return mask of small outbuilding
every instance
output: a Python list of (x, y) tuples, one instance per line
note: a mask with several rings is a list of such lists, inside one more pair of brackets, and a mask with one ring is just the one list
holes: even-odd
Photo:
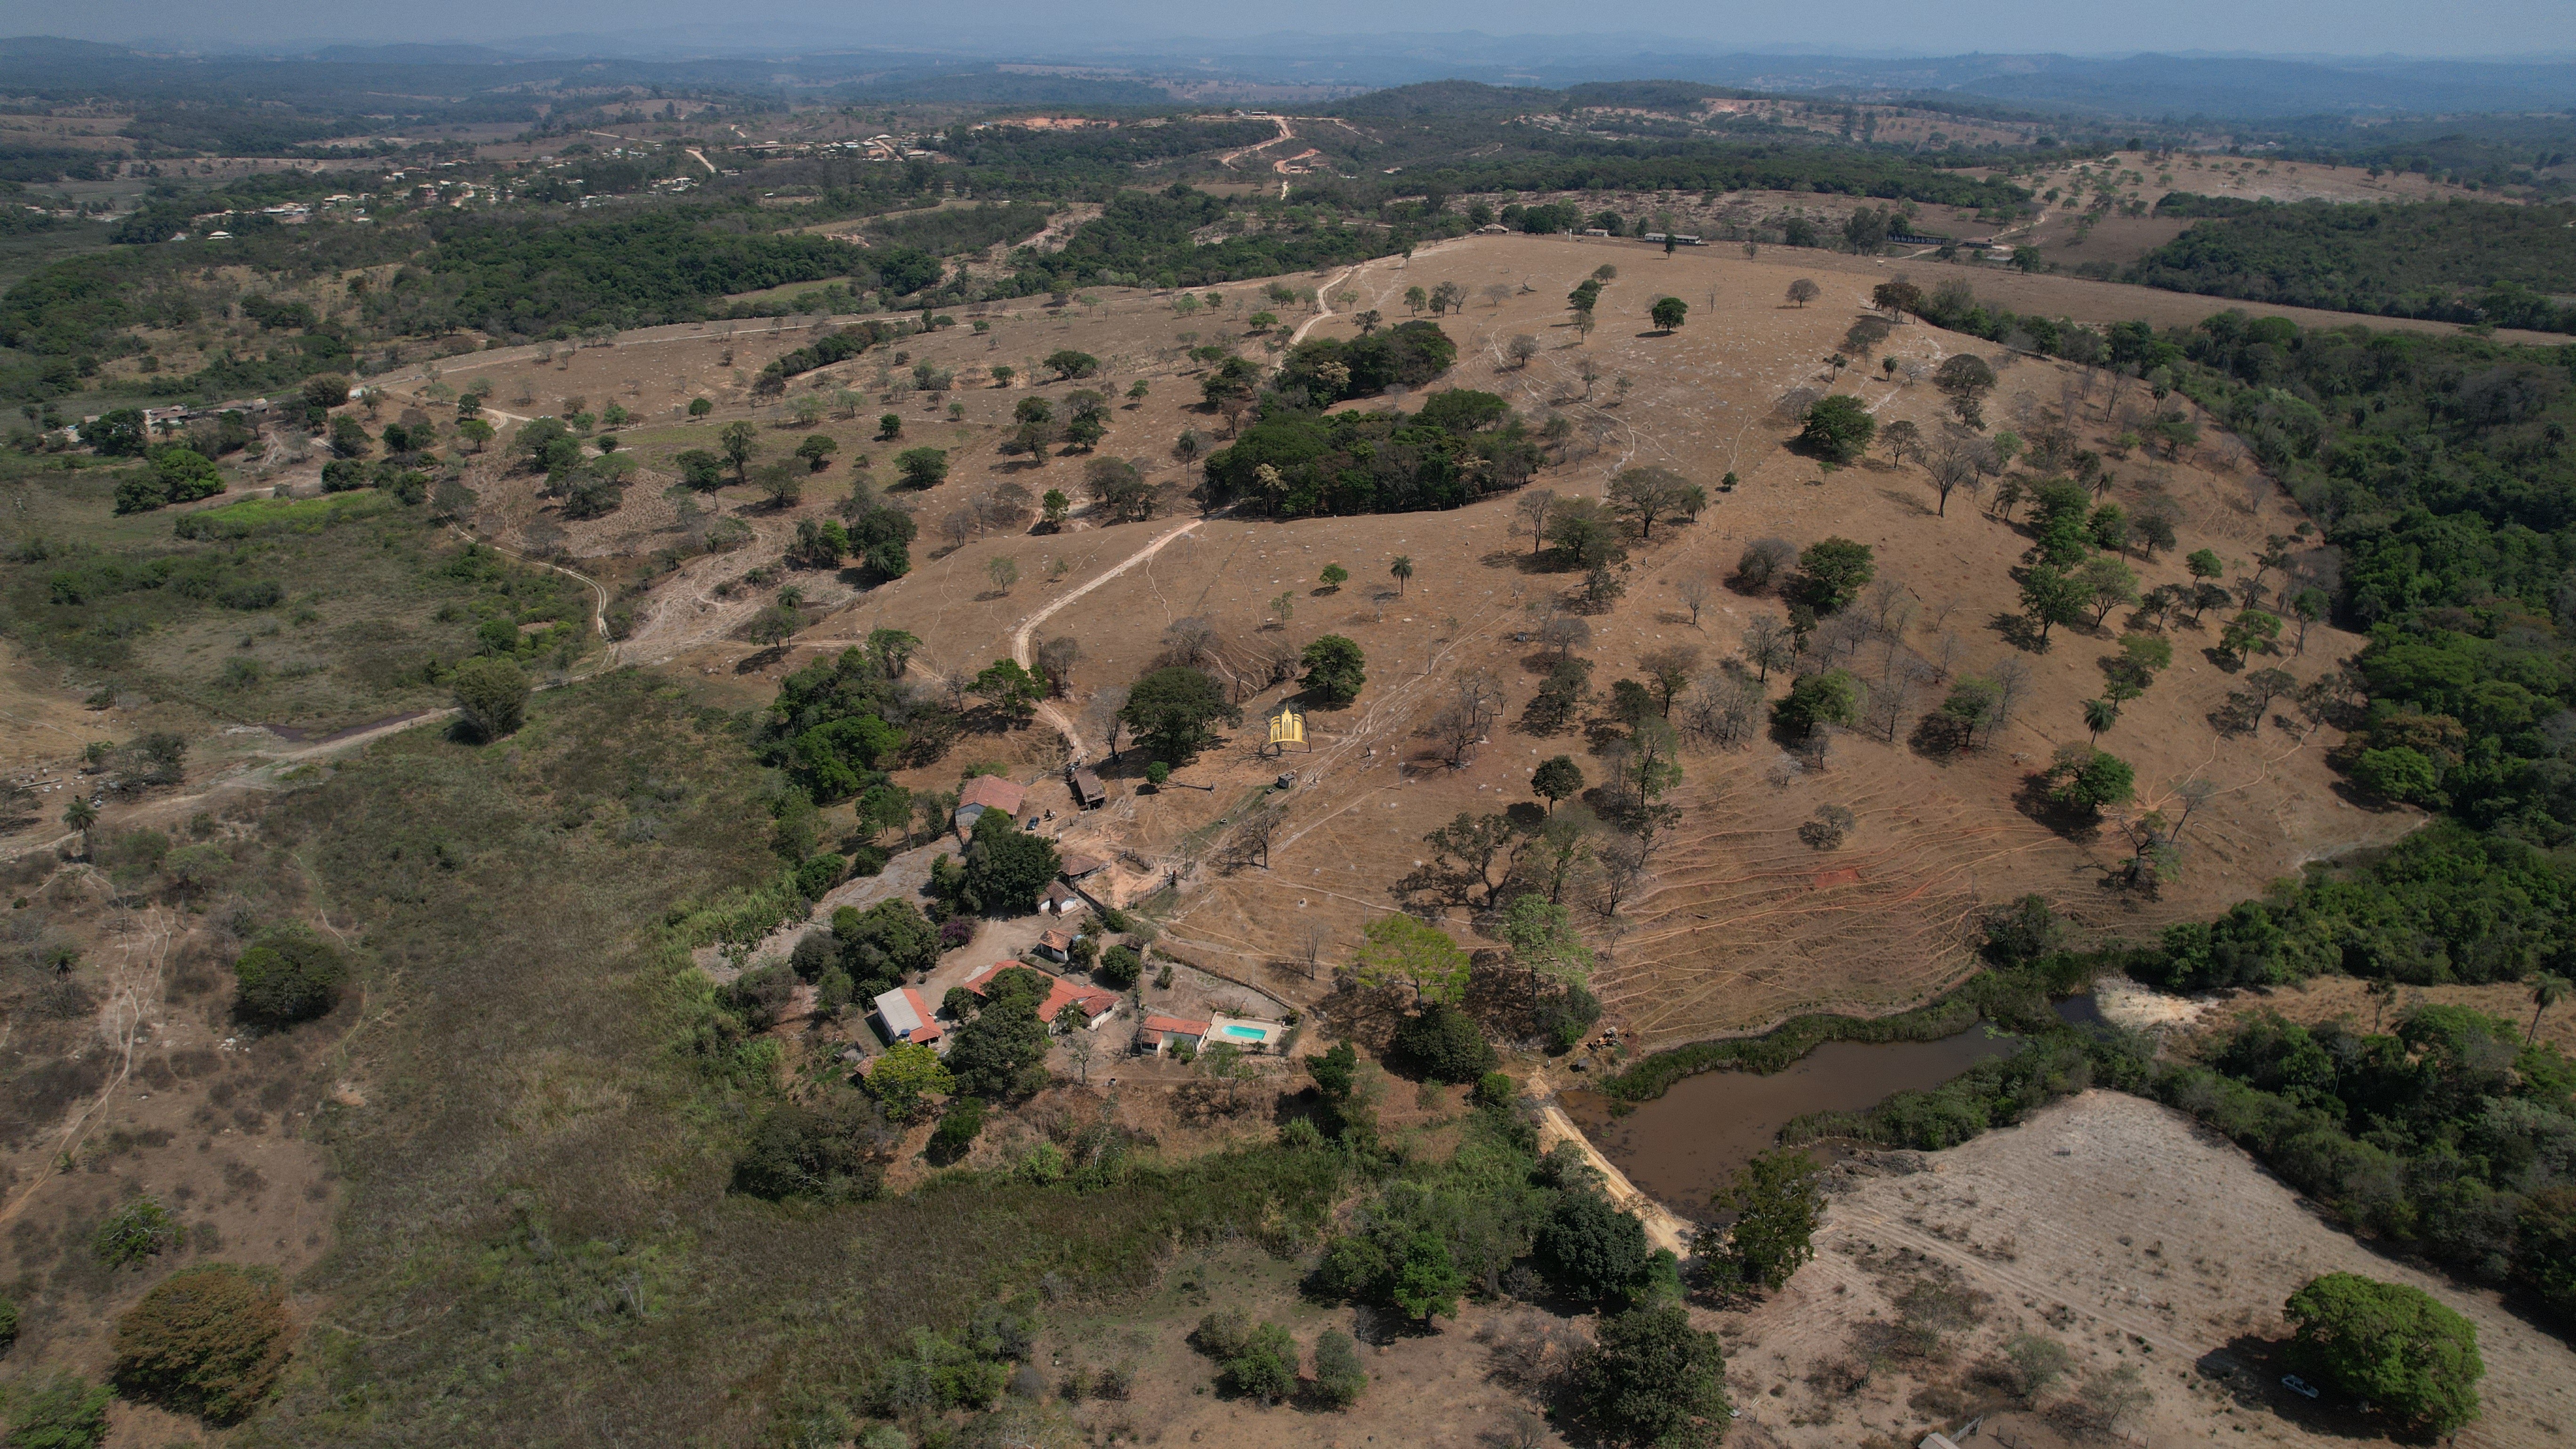
[(1067, 773), (1068, 784), (1077, 805), (1084, 810), (1096, 809), (1105, 804), (1108, 797), (1103, 783), (1095, 772), (1080, 766), (1069, 766)]
[(1066, 917), (1086, 909), (1089, 904), (1081, 894), (1062, 880), (1049, 882), (1038, 908), (1041, 914)]
[(956, 830), (961, 839), (970, 835), (978, 818), (988, 809), (999, 810), (1007, 816), (1016, 816), (1025, 800), (1026, 788), (1001, 776), (984, 775), (969, 780), (961, 791), (953, 818)]
[(1162, 1015), (1147, 1015), (1136, 1038), (1137, 1051), (1161, 1056), (1176, 1047), (1195, 1052), (1206, 1038), (1210, 1025), (1209, 1021), (1185, 1019)]
[(873, 1015), (882, 1037), (889, 1043), (935, 1044), (943, 1033), (930, 1008), (913, 988), (905, 987), (883, 992), (875, 997)]

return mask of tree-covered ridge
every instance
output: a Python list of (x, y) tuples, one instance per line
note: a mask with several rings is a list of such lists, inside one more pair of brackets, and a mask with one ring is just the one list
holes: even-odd
[(2576, 208), (2463, 201), (2358, 205), (2312, 201), (2281, 205), (2170, 197), (2158, 209), (2167, 214), (2210, 216), (2133, 266), (2129, 279), (2171, 290), (2323, 309), (2576, 332), (2576, 312), (2543, 294), (2563, 293), (2576, 272)]
[(1014, 283), (1022, 295), (1063, 285), (1087, 285), (1115, 275), (1187, 287), (1343, 265), (1385, 255), (1401, 247), (1387, 228), (1368, 224), (1346, 225), (1332, 212), (1303, 225), (1276, 226), (1202, 242), (1197, 233), (1226, 222), (1233, 209), (1226, 200), (1178, 183), (1160, 192), (1121, 192), (1109, 201), (1102, 214), (1078, 228), (1059, 251), (1025, 250), (1013, 253)]
[(2367, 720), (2338, 756), (2367, 790), (2455, 813), (2469, 824), (2554, 846), (2576, 837), (2576, 739), (2559, 723), (2576, 698), (2569, 571), (2576, 556), (2576, 462), (2565, 446), (2576, 408), (2569, 384), (2576, 348), (2505, 348), (2476, 338), (2369, 332), (2356, 328), (2303, 332), (2281, 319), (2248, 320), (2231, 312), (2145, 347), (2150, 365), (2170, 347), (2181, 385), (2242, 436), (2320, 524), (2336, 552), (2313, 565), (2341, 617), (2371, 633), (2357, 664), (2370, 698)]

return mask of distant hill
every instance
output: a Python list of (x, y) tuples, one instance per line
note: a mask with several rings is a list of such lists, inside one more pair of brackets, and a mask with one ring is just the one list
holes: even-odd
[(1437, 116), (1453, 117), (1515, 114), (1535, 108), (1552, 108), (1562, 103), (1564, 97), (1553, 91), (1515, 87), (1503, 87), (1465, 80), (1440, 80), (1401, 86), (1361, 95), (1328, 108), (1329, 113), (1351, 118), (1398, 120)]

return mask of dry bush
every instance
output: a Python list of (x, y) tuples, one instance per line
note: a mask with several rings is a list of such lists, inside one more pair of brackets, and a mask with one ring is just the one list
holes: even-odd
[(2142, 1385), (2140, 1369), (2136, 1364), (2126, 1364), (2117, 1368), (2089, 1373), (2074, 1396), (2050, 1407), (2046, 1416), (2053, 1425), (2073, 1437), (2107, 1439), (2124, 1437), (2128, 1428), (2152, 1401), (2154, 1395)]
[(1537, 1312), (1523, 1311), (1505, 1319), (1490, 1320), (1478, 1330), (1477, 1340), (1487, 1345), (1494, 1372), (1509, 1382), (1533, 1391), (1551, 1384), (1566, 1371), (1586, 1340), (1569, 1324)]
[(285, 1362), (290, 1323), (282, 1291), (270, 1275), (225, 1264), (212, 1264), (173, 1273), (118, 1319), (115, 1338), (116, 1380), (123, 1393), (224, 1424), (246, 1415), (266, 1395)]

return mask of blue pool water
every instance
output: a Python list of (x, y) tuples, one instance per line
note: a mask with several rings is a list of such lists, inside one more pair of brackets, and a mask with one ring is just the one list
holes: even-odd
[(1259, 1040), (1266, 1038), (1266, 1032), (1262, 1028), (1237, 1025), (1227, 1025), (1219, 1028), (1218, 1034), (1231, 1037)]

